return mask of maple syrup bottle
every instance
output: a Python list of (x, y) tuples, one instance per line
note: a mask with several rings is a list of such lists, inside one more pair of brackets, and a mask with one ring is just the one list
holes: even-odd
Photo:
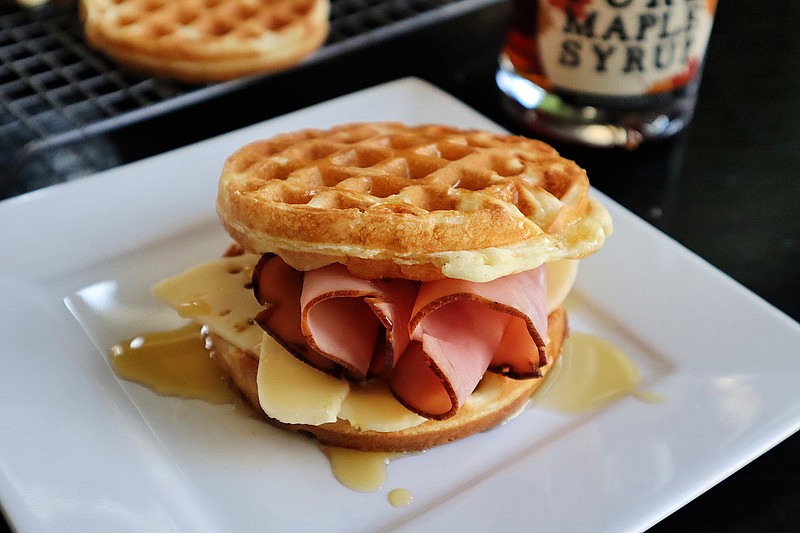
[(511, 19), (495, 79), (512, 113), (531, 130), (553, 138), (593, 146), (634, 148), (645, 140), (668, 138), (684, 128), (690, 121), (694, 110), (705, 52), (712, 26), (716, 0), (513, 0)]

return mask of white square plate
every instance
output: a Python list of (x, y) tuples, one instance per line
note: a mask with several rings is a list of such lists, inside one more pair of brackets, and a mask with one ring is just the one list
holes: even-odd
[[(141, 386), (117, 380), (104, 355), (119, 340), (148, 330), (172, 328), (178, 320), (151, 297), (148, 288), (156, 281), (218, 254), (228, 241), (213, 212), (216, 182), (223, 159), (246, 142), (282, 131), (359, 120), (400, 120), (412, 123), (435, 122), (497, 130), (497, 126), (459, 102), (419, 80), (405, 78), (107, 172), (0, 203), (0, 331), (4, 340), (0, 366), (0, 502), (18, 531), (373, 531), (377, 530), (478, 531), (627, 531), (648, 527), (797, 430), (800, 417), (800, 326), (599, 192), (615, 219), (615, 233), (602, 251), (584, 262), (569, 306), (572, 328), (601, 336), (622, 348), (640, 369), (645, 387), (665, 400), (652, 404), (629, 396), (596, 413), (569, 416), (532, 408), (501, 428), (389, 464), (386, 487), (371, 495), (351, 491), (334, 480), (328, 463), (313, 442), (236, 414), (230, 407), (157, 396)], [(385, 499), (392, 488), (407, 488), (414, 496), (413, 504), (396, 510)]]

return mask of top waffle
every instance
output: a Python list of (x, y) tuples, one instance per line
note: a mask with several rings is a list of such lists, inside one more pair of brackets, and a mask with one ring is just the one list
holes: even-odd
[(588, 196), (589, 184), (585, 171), (544, 143), (516, 136), (462, 130), (440, 125), (408, 126), (396, 123), (365, 123), (343, 125), (326, 131), (306, 130), (277, 136), (244, 146), (227, 159), (220, 180), (217, 207), (221, 220), (232, 237), (249, 252), (259, 253), (274, 252), (298, 270), (308, 270), (336, 262), (344, 264), (355, 275), (367, 279), (400, 277), (425, 281), (447, 277), (483, 282), (563, 258), (579, 259), (596, 251), (611, 232), (611, 219), (606, 209)]
[(219, 81), (254, 73), (284, 68), (298, 62), (322, 44), (328, 33), (329, 0), (81, 0), (80, 6), (85, 28), (85, 37), (90, 45), (109, 54), (122, 65), (154, 74), (194, 82)]

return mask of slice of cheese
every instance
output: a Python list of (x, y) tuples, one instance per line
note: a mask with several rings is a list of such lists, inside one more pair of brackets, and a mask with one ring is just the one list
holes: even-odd
[(428, 420), (410, 411), (397, 401), (390, 391), (385, 381), (376, 381), (367, 385), (351, 387), (350, 393), (343, 402), (339, 414), (340, 418), (348, 420), (352, 426), (358, 429), (364, 429), (382, 432), (398, 431), (419, 425)]
[(549, 313), (562, 305), (572, 288), (576, 279), (578, 268), (578, 260), (563, 259), (545, 264), (546, 271), (547, 309)]
[(252, 270), (260, 256), (248, 254), (234, 257), (228, 257), (200, 264), (177, 276), (163, 280), (152, 288), (153, 294), (164, 303), (175, 309), (182, 316), (209, 327), (213, 331), (240, 349), (256, 354), (260, 352), (263, 330), (254, 322), (253, 317), (263, 309), (256, 300), (251, 287)]
[(260, 353), (257, 380), (259, 401), (264, 412), (273, 418), (285, 423), (318, 425), (336, 421), (340, 416), (342, 403), (351, 391), (347, 382), (324, 373), (306, 364), (290, 354), (272, 338), (264, 332)]
[[(247, 254), (206, 262), (176, 276), (162, 281), (153, 287), (153, 294), (184, 317), (206, 326), (235, 346), (259, 357), (257, 384), (260, 403), (266, 414), (285, 423), (317, 425), (345, 418), (356, 428), (383, 432), (397, 431), (419, 425), (426, 420), (405, 408), (390, 394), (386, 385), (352, 386), (346, 381), (337, 379), (307, 365), (287, 352), (254, 322), (253, 317), (262, 310), (251, 290), (251, 275), (259, 255)], [(563, 302), (572, 287), (577, 270), (577, 261), (563, 260), (547, 264), (548, 309), (552, 310)]]
[(407, 410), (388, 393), (380, 395), (372, 388), (351, 388), (347, 381), (337, 379), (307, 365), (287, 352), (254, 322), (253, 317), (263, 309), (256, 301), (251, 288), (251, 275), (259, 255), (246, 254), (240, 256), (216, 259), (196, 266), (179, 275), (159, 282), (152, 289), (154, 295), (181, 315), (205, 326), (239, 348), (260, 356), (257, 380), (260, 403), (266, 414), (285, 423), (317, 425), (342, 418), (351, 422), (354, 426), (377, 431), (392, 431), (415, 426), (426, 420)]

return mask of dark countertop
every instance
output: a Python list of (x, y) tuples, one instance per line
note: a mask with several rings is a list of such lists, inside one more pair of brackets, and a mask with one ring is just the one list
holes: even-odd
[[(795, 26), (800, 17), (800, 2), (784, 3), (779, 11), (770, 3), (729, 0), (719, 4), (695, 118), (688, 130), (670, 141), (645, 146), (636, 151), (592, 150), (554, 143), (560, 151), (586, 168), (594, 186), (710, 262), (796, 320), (800, 320), (800, 38)], [(413, 75), (434, 83), (514, 132), (525, 133), (505, 114), (492, 79), (507, 17), (507, 4), (491, 3), (414, 31), (409, 31), (365, 49), (356, 48), (333, 61), (321, 62), (269, 77), (226, 97), (182, 109), (87, 141), (113, 145), (121, 163), (141, 158), (382, 82)], [(653, 531), (795, 531), (800, 520), (800, 435), (793, 436), (657, 525)], [(732, 364), (759, 365), (758, 339), (753, 339), (753, 359)]]

